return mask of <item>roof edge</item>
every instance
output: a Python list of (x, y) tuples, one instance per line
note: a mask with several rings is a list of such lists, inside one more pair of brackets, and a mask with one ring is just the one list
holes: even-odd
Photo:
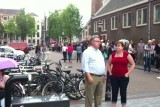
[(107, 4), (112, 0), (107, 0), (109, 1), (105, 2), (105, 3), (94, 15), (96, 16)]
[(93, 16), (92, 19), (95, 19), (103, 16), (117, 12), (128, 8), (136, 6), (141, 4), (149, 2), (147, 1), (149, 0), (144, 0), (139, 2), (123, 7), (118, 9), (117, 9), (107, 13), (96, 16)]

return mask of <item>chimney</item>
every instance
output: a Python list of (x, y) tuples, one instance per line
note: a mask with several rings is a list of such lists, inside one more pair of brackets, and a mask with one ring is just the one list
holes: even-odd
[(103, 5), (103, 1), (105, 0), (92, 0), (91, 12), (91, 16), (95, 16), (94, 15)]

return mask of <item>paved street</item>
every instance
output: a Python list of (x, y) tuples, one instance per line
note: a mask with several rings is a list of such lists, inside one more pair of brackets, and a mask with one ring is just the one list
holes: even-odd
[[(157, 79), (158, 75), (159, 77), (160, 75), (159, 73), (151, 72), (152, 73), (145, 72), (144, 73), (142, 69), (135, 69), (131, 75), (130, 76), (130, 81), (128, 89), (128, 107), (160, 107), (160, 83), (160, 79)], [(63, 57), (61, 53), (53, 52), (48, 53), (48, 55), (49, 59), (56, 62)], [(74, 61), (71, 63), (63, 63), (64, 66), (70, 65), (72, 66), (71, 71), (73, 73), (77, 73), (76, 69), (79, 68), (81, 68), (81, 63), (76, 63), (78, 62)], [(84, 107), (84, 99), (76, 101), (70, 101), (71, 107)], [(103, 106), (101, 107), (105, 107), (111, 105), (111, 103), (109, 102), (105, 102), (104, 99), (104, 95), (103, 97)], [(139, 68), (140, 68), (140, 66), (136, 67)], [(54, 66), (51, 67), (54, 68)], [(118, 102), (119, 104), (121, 103), (119, 102)]]

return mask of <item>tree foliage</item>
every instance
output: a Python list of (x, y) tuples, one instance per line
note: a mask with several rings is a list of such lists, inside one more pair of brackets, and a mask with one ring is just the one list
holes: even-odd
[(57, 10), (55, 11), (49, 16), (48, 21), (48, 32), (50, 36), (50, 37), (55, 38), (59, 38), (57, 37), (61, 36), (62, 28), (62, 24), (60, 15), (60, 11)]
[(0, 20), (0, 35), (1, 37), (4, 32), (4, 27), (2, 23), (1, 22)]
[[(58, 11), (53, 12), (49, 17), (48, 20), (48, 32), (50, 36), (50, 37), (57, 38), (60, 36), (70, 37), (70, 43), (71, 41), (72, 36), (76, 36), (80, 33), (81, 29), (81, 21), (82, 17), (80, 16), (79, 9), (72, 4), (69, 4), (62, 12)], [(64, 32), (64, 35), (62, 35), (62, 32)]]
[(62, 15), (62, 19), (63, 23), (62, 25), (64, 30), (65, 36), (66, 34), (69, 38), (70, 36), (70, 43), (71, 41), (72, 36), (76, 36), (80, 33), (81, 27), (81, 21), (82, 17), (80, 16), (79, 9), (72, 4), (71, 4), (69, 5), (68, 5), (66, 9), (63, 10)]
[(15, 23), (15, 21), (16, 20), (13, 19), (9, 20), (9, 21), (4, 27), (4, 32), (8, 34), (10, 38), (11, 41), (13, 37), (15, 34), (16, 36), (17, 31), (17, 27)]
[(25, 40), (27, 36), (32, 36), (35, 31), (36, 31), (35, 28), (35, 21), (34, 17), (33, 17), (29, 14), (25, 14), (25, 13), (24, 9), (18, 16), (17, 14), (16, 21), (17, 27), (19, 32), (19, 36), (20, 35), (22, 40), (24, 41)]

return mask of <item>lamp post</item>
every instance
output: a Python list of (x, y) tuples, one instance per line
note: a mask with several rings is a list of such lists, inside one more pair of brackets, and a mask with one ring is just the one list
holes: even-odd
[(150, 20), (151, 16), (151, 1), (153, 0), (149, 0), (148, 5), (148, 40), (152, 39), (151, 38), (151, 18)]

